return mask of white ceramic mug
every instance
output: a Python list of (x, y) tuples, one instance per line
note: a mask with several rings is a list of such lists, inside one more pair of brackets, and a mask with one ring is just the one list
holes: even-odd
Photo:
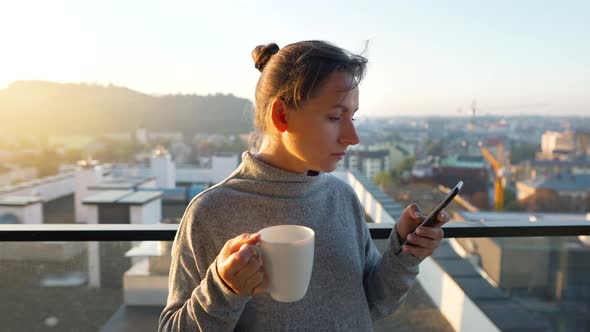
[(296, 225), (279, 225), (266, 228), (259, 231), (261, 235), (260, 241), (260, 245), (264, 267), (266, 273), (269, 279), (269, 292), (272, 298), (281, 302), (294, 302), (303, 298), (308, 288), (311, 276), (313, 263), (314, 251), (315, 232), (308, 227)]

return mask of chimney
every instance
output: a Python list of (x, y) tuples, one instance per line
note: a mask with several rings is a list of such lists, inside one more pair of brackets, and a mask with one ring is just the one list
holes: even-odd
[(156, 179), (156, 184), (158, 188), (176, 188), (176, 183), (175, 164), (172, 160), (170, 154), (162, 147), (158, 147), (154, 152), (151, 158), (150, 162), (150, 166), (152, 174)]
[(87, 208), (82, 203), (84, 199), (88, 197), (90, 193), (87, 187), (95, 185), (102, 181), (103, 177), (103, 169), (97, 160), (90, 159), (78, 161), (75, 173), (75, 219), (77, 223), (87, 223), (88, 221)]

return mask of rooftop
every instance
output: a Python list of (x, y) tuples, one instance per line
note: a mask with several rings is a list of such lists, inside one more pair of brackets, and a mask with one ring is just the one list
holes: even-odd
[(556, 191), (590, 191), (590, 174), (558, 174), (524, 181), (522, 183), (526, 185), (537, 189), (542, 188), (550, 189)]
[(495, 221), (508, 223), (511, 222), (517, 222), (528, 221), (532, 223), (539, 221), (558, 223), (561, 222), (565, 224), (569, 222), (590, 221), (590, 214), (559, 213), (531, 212), (494, 212), (490, 211), (474, 212), (461, 211), (460, 214), (465, 220), (470, 221), (482, 221), (480, 222)]
[(141, 191), (119, 190), (106, 190), (108, 191), (103, 191), (89, 197), (83, 200), (83, 204), (126, 204), (133, 205), (144, 204), (149, 202), (162, 196), (162, 192), (158, 191)]
[(106, 179), (95, 185), (88, 186), (88, 189), (91, 190), (127, 190), (133, 189), (150, 181), (156, 178), (153, 177), (128, 177), (120, 178)]
[(441, 160), (440, 161), (440, 166), (447, 167), (470, 168), (481, 168), (485, 167), (485, 164), (483, 156), (473, 155), (459, 155), (455, 156), (450, 156)]
[(40, 197), (34, 196), (14, 196), (4, 197), (0, 196), (0, 206), (25, 206), (36, 203), (40, 203), (41, 201)]

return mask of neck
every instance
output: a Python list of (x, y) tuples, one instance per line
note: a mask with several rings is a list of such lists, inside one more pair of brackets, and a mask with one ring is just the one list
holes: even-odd
[(272, 166), (292, 173), (301, 174), (307, 174), (309, 170), (301, 166), (301, 162), (287, 150), (280, 140), (265, 136), (258, 153), (254, 157)]

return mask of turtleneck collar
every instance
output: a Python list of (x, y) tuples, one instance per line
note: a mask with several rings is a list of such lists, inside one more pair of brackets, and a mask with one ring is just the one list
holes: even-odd
[(242, 191), (265, 195), (285, 198), (306, 196), (320, 189), (322, 184), (326, 178), (326, 174), (321, 172), (311, 175), (294, 173), (277, 168), (258, 159), (248, 151), (242, 153), (242, 162), (234, 173), (230, 177), (226, 183), (226, 185), (235, 189)]

